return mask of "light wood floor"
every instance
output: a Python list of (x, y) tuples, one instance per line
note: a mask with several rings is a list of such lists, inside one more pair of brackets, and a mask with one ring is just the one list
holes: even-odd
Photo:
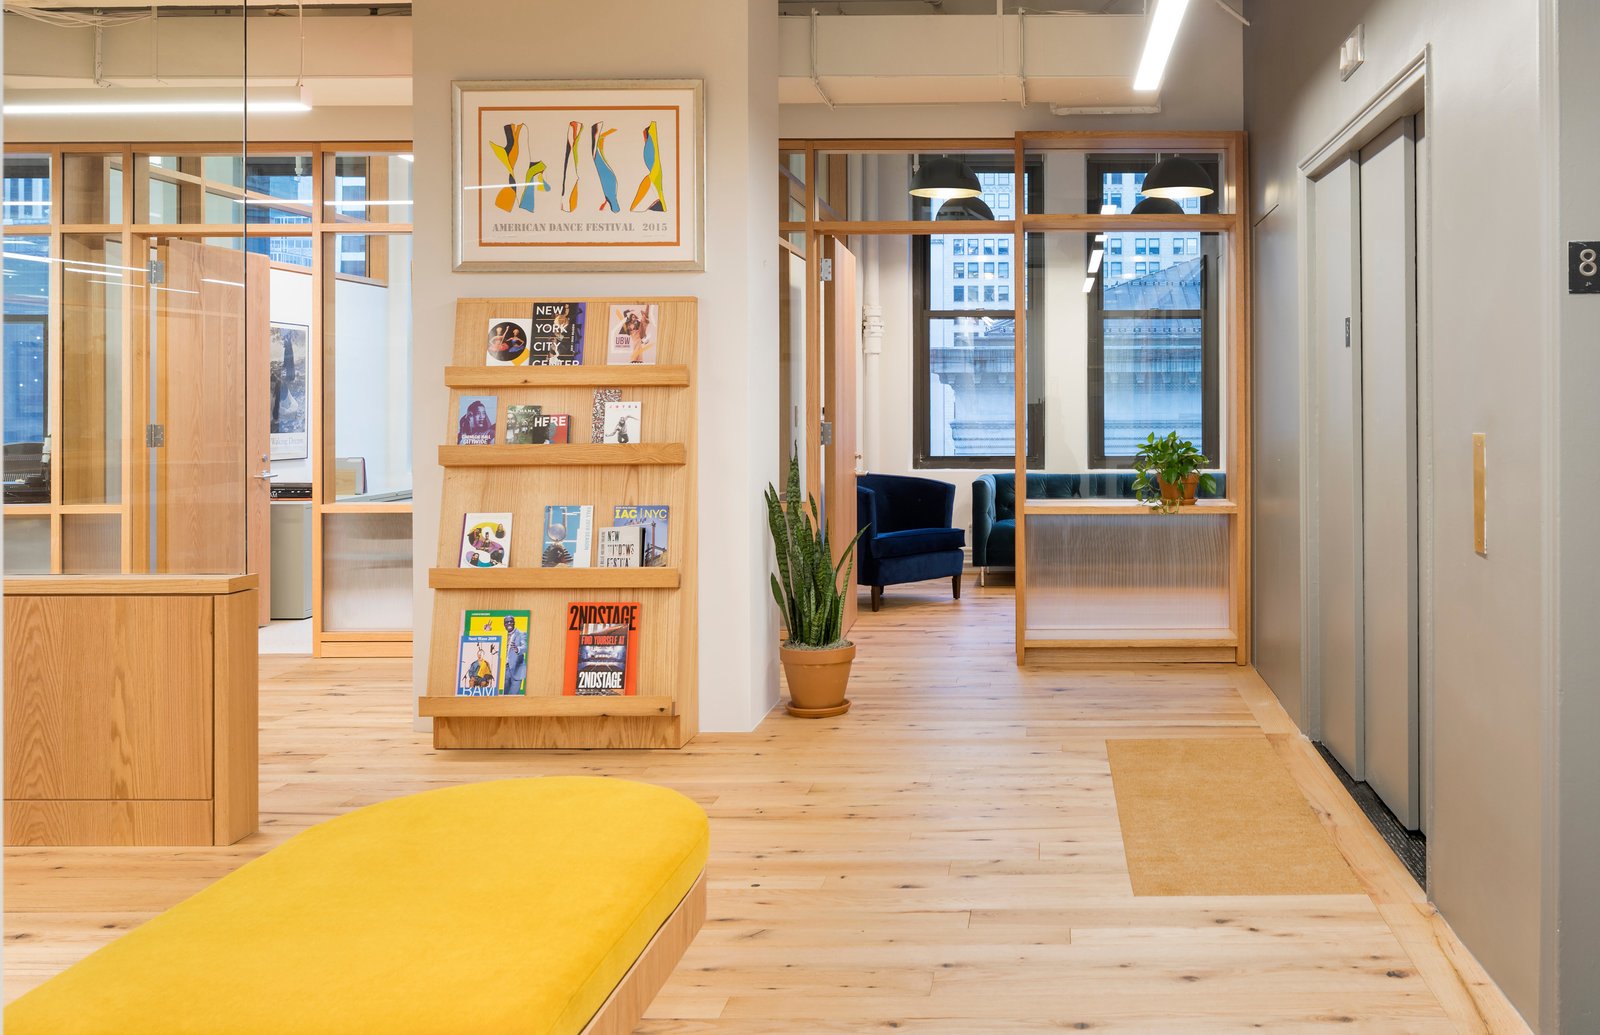
[[(585, 772), (637, 778), (676, 787), (703, 804), (712, 817), (709, 921), (640, 1029), (655, 1033), (1061, 1032), (1523, 1032), (1527, 1030), (1378, 839), (1251, 670), (1225, 666), (1019, 671), (1012, 660), (1010, 589), (969, 585), (962, 601), (951, 602), (946, 584), (891, 588), (882, 613), (861, 612), (852, 712), (836, 720), (802, 721), (776, 712), (752, 735), (705, 735), (679, 753), (436, 753), (410, 723), (409, 663), (263, 659), (263, 833), (228, 849), (15, 849), (6, 851), (5, 995), (9, 999), (306, 826), (358, 806), (444, 784), (506, 776)], [(1243, 737), (1266, 732), (1369, 891), (1368, 895), (1303, 898), (1134, 898), (1130, 892), (1106, 759), (1108, 737)]]

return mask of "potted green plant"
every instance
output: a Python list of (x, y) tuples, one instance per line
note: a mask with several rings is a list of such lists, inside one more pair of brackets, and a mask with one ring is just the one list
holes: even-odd
[[(1210, 462), (1191, 441), (1180, 437), (1174, 430), (1160, 439), (1152, 432), (1137, 452), (1132, 466), (1137, 475), (1133, 485), (1136, 496), (1142, 502), (1149, 502), (1163, 513), (1172, 513), (1180, 506), (1194, 505), (1199, 488), (1215, 493), (1215, 478), (1204, 470)], [(1158, 501), (1150, 501), (1151, 492), (1158, 492)]]
[(764, 493), (778, 570), (771, 578), (773, 595), (784, 617), (788, 637), (779, 647), (790, 695), (789, 713), (800, 717), (821, 718), (845, 713), (851, 705), (845, 695), (856, 646), (843, 637), (842, 628), (845, 594), (849, 591), (854, 549), (861, 535), (859, 530), (835, 562), (814, 498), (808, 498), (809, 510), (801, 504), (799, 460), (796, 453), (791, 458), (783, 500), (771, 484)]

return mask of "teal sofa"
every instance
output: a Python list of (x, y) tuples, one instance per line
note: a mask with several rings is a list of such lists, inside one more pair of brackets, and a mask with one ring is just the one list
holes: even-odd
[[(972, 563), (980, 572), (981, 583), (990, 567), (1015, 567), (1016, 494), (1015, 475), (1010, 473), (980, 475), (972, 484), (973, 531)], [(1027, 498), (1036, 500), (1087, 499), (1136, 499), (1133, 485), (1136, 475), (1131, 471), (1099, 471), (1095, 472), (1058, 474), (1040, 473), (1027, 475)], [(1220, 498), (1226, 496), (1226, 478), (1221, 472), (1213, 472), (1215, 491), (1200, 491), (1201, 498)]]

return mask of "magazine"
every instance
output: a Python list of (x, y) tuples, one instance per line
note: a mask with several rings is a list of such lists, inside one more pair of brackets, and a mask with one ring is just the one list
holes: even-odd
[(457, 696), (496, 696), (499, 692), (499, 682), (502, 662), (500, 637), (491, 635), (474, 635), (465, 633), (461, 636), (458, 669)]
[(590, 567), (593, 532), (593, 505), (552, 505), (546, 507), (541, 563), (541, 567)]
[(491, 318), (488, 329), (486, 357), (486, 365), (522, 365), (528, 362), (531, 324), (526, 318)]
[(597, 567), (641, 567), (644, 548), (645, 527), (636, 526), (614, 526), (600, 529), (597, 556)]
[(462, 536), (458, 566), (466, 568), (508, 568), (513, 514), (509, 513), (469, 513), (464, 516)]
[(522, 695), (526, 693), (527, 664), (529, 646), (530, 612), (526, 610), (472, 610), (465, 613), (463, 641), (472, 640), (478, 643), (492, 641), (499, 665), (496, 671), (493, 692), (502, 695)]
[(495, 444), (497, 413), (497, 396), (463, 395), (459, 400), (457, 439), (457, 445), (491, 445)]
[(628, 444), (642, 441), (641, 429), (642, 421), (642, 402), (636, 401), (609, 401), (605, 403), (603, 422), (604, 431), (603, 442), (613, 444)]
[(649, 567), (661, 567), (670, 566), (668, 547), (669, 508), (665, 505), (621, 504), (614, 506), (612, 526), (640, 525), (646, 530), (643, 548), (642, 565)]
[(534, 304), (531, 325), (527, 364), (532, 365), (581, 365), (583, 360), (586, 305), (581, 302), (543, 302)]
[(607, 404), (621, 400), (621, 390), (617, 388), (596, 388), (593, 397), (591, 443), (599, 444), (606, 441), (606, 431), (605, 418)]
[(641, 604), (633, 602), (611, 603), (578, 602), (568, 604), (567, 640), (563, 694), (579, 696), (636, 696)]
[(644, 303), (626, 303), (609, 305), (607, 364), (651, 365), (656, 364), (659, 305)]
[(563, 444), (568, 443), (569, 416), (565, 414), (544, 414), (540, 405), (512, 405), (507, 408), (505, 420), (505, 444)]

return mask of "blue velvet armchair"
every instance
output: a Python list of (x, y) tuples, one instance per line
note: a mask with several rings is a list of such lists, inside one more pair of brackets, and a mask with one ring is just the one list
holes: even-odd
[(857, 477), (858, 527), (866, 529), (857, 548), (859, 584), (871, 586), (871, 609), (880, 611), (884, 586), (951, 577), (954, 598), (959, 600), (965, 530), (952, 527), (955, 487), (947, 482), (914, 477), (870, 474)]

